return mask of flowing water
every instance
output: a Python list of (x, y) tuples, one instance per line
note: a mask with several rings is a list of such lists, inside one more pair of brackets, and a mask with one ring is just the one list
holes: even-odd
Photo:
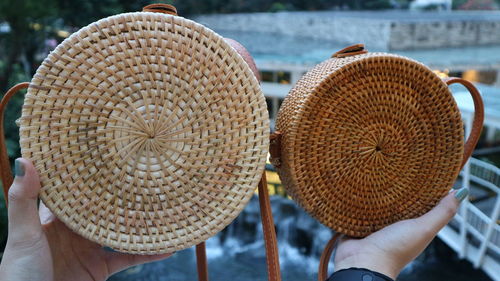
[[(207, 241), (207, 251), (210, 279), (217, 281), (244, 281), (267, 280), (263, 238), (258, 204), (258, 200), (255, 196), (245, 209), (232, 224), (218, 234)], [(331, 231), (311, 218), (292, 201), (274, 195), (271, 199), (279, 246), (280, 259), (283, 281), (316, 280), (319, 257), (325, 244), (331, 237)], [(482, 271), (473, 269), (470, 263), (458, 259), (455, 253), (439, 240), (435, 239), (426, 251), (404, 269), (398, 279), (402, 281), (472, 281), (486, 281), (490, 280)], [(124, 280), (151, 281), (161, 280), (176, 281), (197, 280), (195, 257), (193, 248), (179, 252), (163, 261), (134, 267), (121, 272), (109, 279), (113, 281)], [(334, 267), (331, 263), (330, 269)]]

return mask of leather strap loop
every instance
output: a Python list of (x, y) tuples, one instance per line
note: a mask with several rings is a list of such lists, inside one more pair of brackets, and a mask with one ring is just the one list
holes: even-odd
[(3, 123), (4, 121), (4, 114), (6, 107), (12, 96), (16, 94), (19, 90), (28, 88), (30, 84), (27, 82), (16, 84), (16, 85), (9, 89), (0, 102), (0, 176), (2, 181), (4, 196), (6, 204), (8, 203), (8, 191), (13, 182), (13, 176), (11, 171), (9, 159), (6, 145), (4, 127)]
[(474, 118), (472, 127), (471, 132), (464, 146), (464, 152), (463, 159), (461, 165), (462, 169), (470, 157), (480, 137), (481, 131), (483, 126), (484, 118), (484, 105), (480, 94), (476, 87), (470, 82), (464, 79), (455, 77), (451, 77), (447, 78), (444, 78), (443, 81), (448, 86), (456, 83), (461, 84), (468, 90), (472, 97), (474, 104), (475, 111), (474, 114)]
[(178, 15), (177, 12), (176, 8), (174, 6), (167, 4), (158, 3), (156, 4), (151, 4), (144, 7), (142, 11), (145, 12), (154, 12), (168, 14), (176, 16)]
[(282, 133), (278, 131), (277, 131), (270, 136), (270, 147), (269, 151), (271, 158), (270, 156), (270, 161), (273, 166), (277, 168), (281, 167), (281, 143)]
[(368, 52), (365, 48), (364, 44), (356, 44), (347, 47), (335, 53), (330, 57), (335, 58), (342, 58), (346, 57), (351, 56), (368, 53)]
[(323, 251), (321, 256), (320, 261), (318, 272), (318, 281), (323, 281), (327, 280), (328, 276), (328, 264), (334, 249), (341, 235), (340, 233), (336, 233), (330, 240), (325, 247)]

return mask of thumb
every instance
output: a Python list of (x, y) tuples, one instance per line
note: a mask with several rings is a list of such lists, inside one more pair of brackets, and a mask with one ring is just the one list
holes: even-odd
[(440, 203), (427, 213), (416, 219), (417, 222), (425, 229), (426, 229), (429, 235), (433, 236), (437, 234), (453, 217), (456, 213), (460, 203), (468, 194), (469, 190), (465, 188), (460, 188), (462, 189), (452, 191), (440, 201)]
[(37, 203), (38, 193), (40, 189), (40, 183), (38, 175), (34, 167), (30, 161), (22, 158), (15, 159), (15, 178), (13, 183), (9, 190), (8, 197), (9, 197), (8, 216), (9, 227), (8, 228), (8, 246), (18, 245), (24, 247), (28, 247), (38, 242), (42, 236), (42, 230), (37, 208)]

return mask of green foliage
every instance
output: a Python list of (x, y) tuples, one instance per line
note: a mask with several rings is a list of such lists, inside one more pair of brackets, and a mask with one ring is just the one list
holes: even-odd
[(366, 1), (363, 1), (362, 9), (373, 10), (388, 9), (392, 8), (392, 6), (389, 0), (370, 0)]
[(404, 9), (408, 9), (410, 5), (411, 0), (396, 0), (397, 8)]
[(422, 10), (427, 11), (432, 11), (439, 10), (440, 6), (440, 5), (435, 4), (432, 4), (428, 5), (422, 8)]
[(290, 5), (286, 5), (280, 2), (274, 2), (271, 6), (269, 10), (269, 12), (278, 12), (282, 11), (293, 10), (293, 7)]
[(32, 69), (30, 64), (45, 39), (45, 34), (42, 27), (49, 25), (54, 19), (57, 12), (56, 4), (51, 0), (18, 0), (14, 1), (0, 1), (0, 22), (7, 22), (12, 32), (0, 34), (0, 51), (0, 59), (3, 63), (0, 75), (0, 91), (5, 91), (11, 81), (14, 65), (21, 62), (23, 63), (23, 69), (29, 77)]
[(269, 10), (269, 12), (275, 12), (284, 11), (286, 10), (286, 6), (283, 3), (279, 2), (274, 2), (271, 6)]
[(457, 9), (459, 8), (467, 2), (469, 1), (467, 0), (453, 0), (452, 3), (452, 9)]
[(81, 27), (98, 20), (112, 15), (124, 12), (124, 6), (117, 0), (88, 0), (84, 1), (64, 0), (57, 0), (58, 4), (59, 14), (64, 21), (66, 25), (70, 26)]

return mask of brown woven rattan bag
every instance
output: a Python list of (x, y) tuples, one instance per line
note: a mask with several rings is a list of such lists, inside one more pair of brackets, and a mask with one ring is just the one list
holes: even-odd
[[(5, 95), (0, 106), (1, 118), (9, 98), (20, 89), (28, 88), (19, 122), (22, 156), (31, 160), (39, 172), (42, 186), (40, 198), (51, 211), (72, 230), (90, 240), (118, 251), (137, 254), (169, 253), (197, 245), (199, 280), (208, 280), (204, 241), (226, 227), (241, 211), (254, 193), (258, 183), (268, 258), (270, 281), (279, 278), (276, 245), (266, 183), (263, 175), (269, 144), (269, 122), (266, 103), (255, 74), (255, 64), (244, 48), (233, 40), (226, 40), (206, 27), (177, 15), (173, 5), (154, 4), (145, 7), (142, 12), (120, 14), (100, 20), (81, 29), (62, 42), (43, 62), (30, 82), (17, 85)], [(5, 194), (12, 181), (2, 128), (2, 136), (0, 148), (2, 180)]]
[[(309, 214), (338, 233), (356, 237), (363, 237), (394, 222), (419, 216), (430, 210), (449, 191), (461, 168), (469, 157), (478, 140), (483, 122), (483, 104), (479, 93), (470, 82), (457, 78), (442, 80), (427, 67), (409, 58), (385, 53), (368, 53), (361, 44), (343, 49), (305, 74), (297, 83), (283, 102), (276, 121), (277, 134), (272, 136), (271, 147), (272, 160), (287, 191)], [(471, 134), (465, 145), (461, 115), (447, 86), (454, 83), (461, 83), (471, 92), (476, 110)], [(333, 238), (323, 255), (320, 271), (320, 281), (326, 280), (326, 267), (334, 240)]]

